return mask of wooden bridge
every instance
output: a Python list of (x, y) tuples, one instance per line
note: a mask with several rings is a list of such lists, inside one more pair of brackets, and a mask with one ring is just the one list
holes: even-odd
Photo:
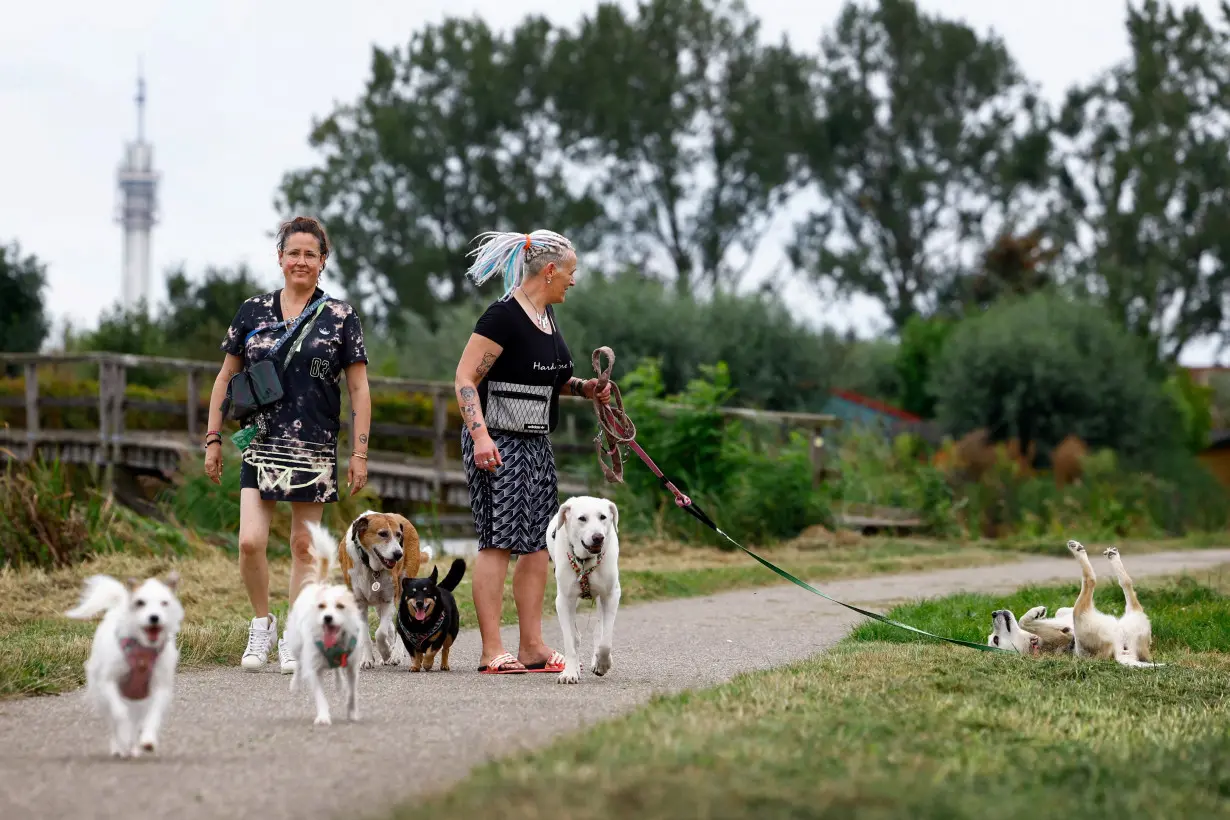
[[(202, 444), (210, 391), (220, 363), (106, 353), (60, 354), (0, 354), (0, 368), (21, 373), (25, 395), (0, 394), (0, 410), (10, 422), (0, 425), (0, 457), (28, 460), (37, 458), (102, 467), (109, 483), (113, 467), (169, 479), (194, 459), (203, 466)], [(469, 508), (469, 498), (459, 457), (450, 453), (459, 449), (459, 430), (448, 422), (454, 386), (450, 383), (369, 376), (374, 405), (378, 394), (394, 393), (430, 397), (431, 426), (372, 421), (368, 464), (369, 488), (382, 499), (436, 504), (447, 508)], [(565, 395), (561, 400), (561, 424), (551, 438), (560, 466), (560, 494), (584, 494), (598, 489), (593, 468), (595, 427), (589, 401)], [(809, 430), (815, 482), (825, 474), (821, 428), (838, 423), (833, 416), (801, 413), (775, 413), (736, 408), (722, 408), (725, 415)], [(145, 373), (172, 371), (177, 388), (184, 391), (183, 401), (168, 401), (166, 393), (130, 388), (130, 374), (139, 369)], [(98, 380), (94, 395), (57, 395), (59, 389), (45, 393), (40, 389), (40, 373), (49, 385)], [(128, 429), (129, 413), (153, 414), (178, 422), (178, 427), (163, 429)], [(82, 429), (81, 425), (46, 426), (44, 417), (56, 412), (98, 417), (96, 429)], [(391, 441), (430, 442), (430, 455), (418, 455), (375, 448), (376, 441)], [(346, 474), (352, 430), (344, 429), (339, 454), (339, 477)], [(73, 381), (55, 380), (66, 368), (72, 371)], [(349, 418), (348, 401), (343, 389), (343, 418)], [(447, 519), (470, 520), (467, 513), (440, 517)], [(24, 406), (24, 426), (13, 424)], [(583, 435), (578, 432), (583, 422), (589, 427)]]

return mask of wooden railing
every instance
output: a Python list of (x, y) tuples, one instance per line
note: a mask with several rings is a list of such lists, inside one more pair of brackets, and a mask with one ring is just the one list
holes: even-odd
[[(169, 448), (185, 451), (200, 446), (208, 410), (208, 396), (220, 365), (216, 362), (108, 353), (0, 354), (0, 370), (18, 371), (24, 380), (24, 396), (0, 395), (0, 409), (24, 407), (24, 428), (10, 422), (3, 436), (10, 448), (25, 442), (25, 458), (33, 457), (40, 443), (92, 440), (97, 448), (97, 459), (104, 464), (121, 464), (140, 448), (156, 448), (160, 440)], [(458, 435), (449, 425), (449, 409), (454, 396), (452, 384), (445, 382), (368, 376), (374, 399), (382, 391), (430, 396), (431, 426), (372, 420), (373, 444), (377, 437), (431, 441), (430, 457), (424, 458), (389, 450), (369, 449), (369, 473), (374, 483), (382, 470), (401, 479), (419, 477), (430, 485), (432, 495), (439, 498), (446, 485), (455, 485), (460, 477), (461, 462), (450, 456), (450, 445), (456, 448)], [(722, 414), (809, 432), (815, 480), (820, 481), (824, 473), (825, 452), (820, 431), (839, 422), (835, 417), (821, 414), (772, 412), (730, 407), (721, 409)], [(592, 417), (585, 438), (578, 434), (578, 418), (588, 412), (588, 401), (567, 395), (561, 399), (561, 426), (551, 435), (556, 453), (564, 457), (594, 453)], [(95, 370), (99, 386), (96, 396), (41, 396), (39, 376), (41, 370), (74, 366)], [(183, 401), (156, 400), (129, 395), (129, 373), (139, 368), (182, 373), (185, 392)], [(44, 427), (40, 415), (50, 408), (96, 408), (98, 415), (97, 438), (87, 430)], [(129, 411), (161, 413), (183, 418), (183, 428), (141, 432), (127, 430), (126, 418)], [(561, 487), (574, 492), (582, 487), (561, 468)], [(343, 389), (343, 419), (349, 419), (348, 400)], [(666, 405), (660, 409), (669, 414), (677, 409)], [(352, 441), (352, 429), (343, 432)]]

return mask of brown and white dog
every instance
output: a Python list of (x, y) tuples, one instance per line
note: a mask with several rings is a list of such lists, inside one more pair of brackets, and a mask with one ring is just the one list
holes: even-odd
[(384, 665), (396, 665), (406, 654), (396, 631), (395, 621), (402, 579), (416, 577), (422, 563), (431, 560), (431, 549), (420, 550), (418, 530), (402, 515), (367, 510), (352, 521), (343, 537), (339, 551), (339, 563), (342, 573), (355, 597), (364, 625), (356, 655), (362, 668), (370, 668), (376, 663), (366, 615), (370, 606), (376, 607), (379, 622), (376, 632), (376, 643)]

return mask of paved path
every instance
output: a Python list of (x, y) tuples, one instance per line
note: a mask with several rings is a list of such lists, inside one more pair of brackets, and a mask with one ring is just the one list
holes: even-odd
[[(120, 818), (124, 820), (258, 817), (267, 820), (369, 816), (423, 788), (438, 788), (487, 759), (547, 743), (552, 736), (634, 709), (655, 694), (720, 683), (743, 671), (782, 665), (813, 655), (836, 642), (862, 617), (789, 584), (781, 586), (621, 608), (615, 628), (614, 669), (602, 680), (587, 672), (579, 686), (557, 686), (553, 675), (485, 676), (476, 675), (477, 633), (463, 630), (453, 653), (453, 671), (412, 674), (399, 667), (378, 668), (360, 676), (361, 722), (347, 723), (336, 695), (333, 726), (315, 728), (308, 694), (288, 693), (289, 676), (280, 676), (275, 663), (258, 675), (227, 668), (181, 674), (158, 757), (118, 762), (107, 758), (103, 726), (85, 707), (81, 692), (0, 704), (0, 818)], [(971, 590), (1007, 591), (1029, 583), (1076, 579), (1076, 565), (1071, 559), (1031, 558), (1016, 563), (828, 583), (819, 588), (845, 601), (883, 608), (893, 601)], [(1207, 568), (1230, 561), (1230, 549), (1127, 556), (1133, 578)], [(587, 603), (580, 617), (584, 646), (589, 646), (592, 609)], [(547, 639), (558, 644), (558, 625), (553, 617), (547, 620)], [(508, 646), (516, 646), (515, 626), (505, 631)]]

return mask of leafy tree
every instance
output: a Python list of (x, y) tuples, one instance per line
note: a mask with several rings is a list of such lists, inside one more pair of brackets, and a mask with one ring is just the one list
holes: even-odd
[(1022, 235), (1002, 234), (982, 253), (982, 268), (975, 273), (956, 280), (950, 288), (944, 311), (959, 316), (970, 310), (983, 310), (1003, 297), (1022, 296), (1046, 289), (1057, 282), (1051, 264), (1060, 253), (1059, 248), (1045, 236), (1039, 228)]
[(652, 267), (651, 256), (664, 254), (679, 292), (687, 293), (699, 282), (715, 288), (737, 284), (741, 272), (734, 252), (745, 261), (755, 251), (768, 220), (800, 180), (796, 145), (810, 107), (809, 61), (785, 45), (761, 45), (759, 23), (739, 0), (640, 0), (632, 11), (606, 1), (574, 31), (562, 32), (553, 53), (550, 89), (556, 115), (569, 156), (589, 167), (601, 168), (598, 185), (617, 228), (617, 247), (610, 249), (617, 260)]
[(1089, 250), (1071, 241), (1069, 258), (1085, 291), (1102, 301), (1136, 335), (1149, 341), (1162, 361), (1175, 362), (1188, 343), (1204, 335), (1226, 334), (1230, 283), (1230, 141), (1225, 124), (1230, 83), (1225, 67), (1230, 63), (1230, 6), (1221, 5), (1221, 27), (1216, 27), (1194, 5), (1178, 12), (1168, 3), (1147, 0), (1128, 9), (1129, 58), (1089, 85), (1071, 90), (1061, 114), (1060, 129), (1068, 139), (1058, 177), (1073, 240), (1081, 234), (1092, 237)]
[(158, 320), (168, 344), (168, 351), (183, 358), (212, 359), (221, 357), (220, 345), (229, 325), (242, 302), (256, 294), (270, 290), (272, 286), (262, 285), (245, 264), (233, 269), (208, 266), (199, 282), (190, 281), (182, 268), (170, 271), (166, 277), (167, 303)]
[(45, 265), (32, 255), (22, 256), (19, 244), (14, 242), (9, 245), (0, 245), (0, 352), (37, 352), (50, 331), (50, 322), (45, 309), (43, 292), (47, 285)]
[(1095, 304), (1071, 300), (1050, 292), (1039, 292), (1023, 299), (1008, 299), (957, 325), (935, 363), (929, 387), (936, 400), (936, 418), (947, 433), (957, 437), (984, 427), (995, 441), (1018, 439), (1023, 452), (1034, 442), (1039, 453), (1046, 453), (1070, 433), (1078, 436), (1093, 448), (1109, 447), (1131, 458), (1142, 459), (1176, 448), (1179, 410), (1150, 376), (1147, 352), (1113, 317)]
[(872, 8), (848, 2), (821, 46), (823, 61), (818, 80), (817, 113), (801, 146), (821, 198), (820, 208), (798, 227), (790, 252), (795, 265), (840, 294), (864, 293), (880, 301), (898, 332), (915, 313), (932, 313), (959, 276), (969, 271), (972, 253), (1002, 230), (1014, 230), (1029, 220), (1032, 190), (1043, 187), (1049, 176), (1050, 137), (1045, 109), (998, 37), (981, 37), (966, 25), (921, 13), (913, 0), (881, 0)]
[(338, 107), (314, 127), (309, 141), (324, 157), (320, 165), (285, 175), (276, 205), (283, 213), (309, 211), (322, 217), (336, 246), (331, 261), (350, 297), (362, 305), (366, 316), (393, 318), (406, 309), (433, 320), (437, 303), (461, 303), (474, 295), (464, 276), (471, 239), (485, 230), (532, 230), (543, 226), (569, 235), (581, 248), (587, 245), (601, 209), (561, 159), (543, 89), (551, 45), (551, 27), (545, 20), (531, 16), (507, 36), (493, 32), (479, 19), (450, 19), (414, 34), (405, 49), (373, 49), (370, 78), (360, 100)]
[(935, 362), (941, 353), (945, 342), (956, 325), (953, 321), (941, 318), (925, 319), (917, 315), (908, 320), (901, 332), (900, 344), (897, 351), (896, 366), (900, 387), (899, 401), (901, 408), (924, 418), (932, 418), (935, 410), (935, 399), (928, 389), (930, 377)]

